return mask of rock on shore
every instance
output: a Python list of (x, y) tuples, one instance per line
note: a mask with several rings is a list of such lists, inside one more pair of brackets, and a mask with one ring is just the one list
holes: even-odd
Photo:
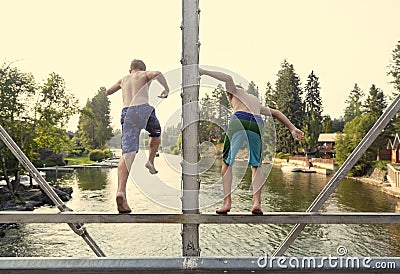
[[(31, 188), (27, 186), (20, 185), (18, 190), (14, 198), (12, 196), (8, 188), (5, 186), (0, 187), (0, 211), (33, 211), (34, 209), (44, 205), (52, 205), (54, 204), (40, 188)], [(68, 187), (52, 186), (52, 187), (56, 193), (64, 202), (70, 200), (73, 191), (72, 187)], [(5, 236), (4, 230), (10, 228), (16, 227), (16, 224), (0, 224), (0, 238)]]

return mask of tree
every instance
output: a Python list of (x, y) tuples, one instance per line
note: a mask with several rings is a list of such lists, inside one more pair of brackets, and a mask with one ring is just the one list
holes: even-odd
[(342, 132), (344, 128), (345, 124), (345, 123), (342, 117), (338, 118), (334, 118), (333, 121), (329, 115), (325, 115), (324, 117), (323, 115), (323, 132), (326, 133), (331, 133)]
[[(274, 123), (274, 119), (270, 116), (264, 116), (264, 124), (265, 122), (264, 130), (262, 138), (264, 149), (263, 154), (263, 158), (266, 158), (267, 160), (271, 160), (275, 153), (276, 147), (276, 133)], [(267, 85), (265, 95), (265, 106), (270, 107), (275, 109), (276, 107), (276, 94), (270, 82), (267, 82)]]
[[(368, 113), (364, 115), (356, 117), (345, 125), (343, 132), (339, 137), (336, 143), (336, 162), (341, 166), (344, 162), (366, 134), (370, 129), (375, 121), (371, 114)], [(360, 176), (364, 175), (368, 169), (371, 165), (371, 159), (373, 158), (371, 154), (371, 150), (367, 150), (359, 160), (354, 166), (351, 172), (351, 175)]]
[[(28, 111), (28, 100), (34, 98), (35, 90), (35, 82), (33, 77), (31, 74), (21, 72), (17, 67), (13, 67), (11, 63), (7, 65), (4, 63), (0, 69), (0, 123), (26, 154), (30, 155), (25, 146), (26, 141), (24, 132), (26, 128), (26, 121), (32, 117)], [(17, 188), (20, 176), (20, 167), (19, 163), (1, 141), (0, 148), (0, 157), (3, 177), (4, 177), (10, 191), (13, 194)], [(14, 183), (10, 182), (9, 175), (15, 175)]]
[[(17, 68), (4, 64), (0, 69), (0, 121), (2, 125), (8, 132), (22, 150), (31, 160), (35, 160), (37, 152), (40, 148), (51, 148), (55, 151), (59, 151), (68, 146), (69, 142), (64, 128), (70, 118), (76, 111), (76, 107), (77, 101), (74, 96), (67, 94), (64, 79), (55, 73), (51, 73), (42, 85), (37, 86), (31, 73), (23, 73)], [(10, 190), (14, 191), (18, 188), (20, 173), (20, 166), (18, 161), (16, 161), (9, 151), (2, 146), (0, 153), (2, 164), (3, 175), (6, 174), (6, 181), (9, 183), (8, 175), (15, 174), (14, 186), (9, 184)]]
[[(373, 84), (369, 90), (369, 94), (365, 102), (364, 107), (365, 111), (370, 114), (371, 118), (375, 123), (382, 114), (387, 106), (387, 105), (383, 91), (382, 91)], [(387, 133), (383, 132), (375, 140), (371, 146), (371, 149), (375, 151), (376, 156), (376, 160), (380, 160), (380, 151), (381, 147), (384, 147), (387, 142), (387, 138), (385, 137)]]
[[(276, 97), (276, 108), (278, 109), (289, 118), (296, 127), (301, 128), (303, 119), (303, 103), (301, 98), (302, 94), (302, 91), (300, 87), (300, 80), (295, 72), (294, 67), (285, 60), (284, 61), (279, 72), (275, 90)], [(290, 133), (281, 123), (276, 123), (276, 128), (277, 138), (276, 147), (277, 151), (288, 152), (293, 152), (297, 150), (297, 145)]]
[(201, 101), (200, 119), (200, 137), (199, 135), (200, 142), (208, 141), (216, 143), (223, 143), (225, 135), (224, 133), (227, 128), (228, 123), (231, 112), (229, 102), (226, 95), (222, 85), (218, 85), (211, 93), (211, 98), (207, 93)]
[(247, 93), (251, 94), (257, 97), (258, 99), (259, 97), (258, 85), (257, 87), (256, 84), (252, 81), (251, 81), (248, 86), (247, 91)]
[(113, 135), (111, 126), (110, 107), (110, 102), (105, 93), (106, 88), (101, 87), (98, 92), (91, 100), (87, 100), (85, 107), (81, 109), (80, 114), (78, 126), (78, 134), (81, 144), (86, 148), (91, 150), (96, 149), (103, 149), (107, 147), (109, 142)]
[(333, 122), (330, 116), (329, 115), (325, 115), (324, 117), (323, 115), (322, 125), (323, 125), (322, 129), (323, 133), (332, 133), (334, 132), (332, 128), (332, 124)]
[(351, 90), (348, 98), (345, 102), (347, 103), (347, 105), (344, 112), (344, 120), (346, 123), (352, 120), (356, 117), (359, 117), (362, 113), (362, 98), (364, 95), (363, 91), (359, 88), (357, 84), (355, 84), (353, 89)]
[(267, 82), (266, 90), (265, 95), (265, 105), (267, 106), (275, 109), (276, 107), (276, 103), (277, 99), (276, 97), (276, 93), (273, 88), (270, 82)]
[(66, 91), (66, 85), (64, 79), (59, 75), (55, 73), (51, 73), (43, 84), (39, 86), (39, 91), (38, 100), (35, 108), (37, 117), (37, 122), (35, 142), (38, 149), (43, 148), (52, 148), (57, 154), (63, 150), (67, 150), (72, 146), (67, 136), (65, 128), (71, 116), (77, 112), (77, 99)]
[(307, 83), (305, 89), (305, 118), (303, 128), (305, 135), (304, 142), (306, 146), (309, 151), (315, 151), (318, 140), (319, 135), (322, 130), (322, 100), (320, 94), (320, 88), (318, 78), (312, 71), (308, 78)]
[(343, 118), (341, 117), (339, 118), (335, 118), (332, 122), (332, 132), (343, 132), (344, 126), (345, 126), (345, 122)]
[(398, 43), (395, 47), (395, 48), (392, 52), (392, 58), (391, 62), (389, 66), (389, 70), (387, 74), (392, 77), (392, 81), (391, 82), (389, 82), (393, 84), (396, 91), (395, 93), (396, 97), (400, 92), (400, 41), (398, 41)]
[(110, 107), (111, 103), (108, 98), (105, 92), (107, 88), (101, 87), (98, 92), (94, 97), (91, 102), (91, 107), (94, 113), (95, 118), (97, 123), (97, 126), (95, 132), (95, 148), (103, 148), (107, 147), (109, 141), (113, 136), (111, 124)]
[(371, 115), (377, 119), (381, 116), (387, 106), (386, 100), (383, 91), (378, 88), (373, 84), (372, 85), (369, 91), (369, 94), (365, 102), (364, 106), (363, 106), (366, 112), (371, 114)]
[[(400, 41), (398, 41), (398, 43), (395, 47), (395, 48), (392, 52), (392, 58), (391, 62), (389, 66), (389, 71), (386, 73), (393, 78), (390, 82), (394, 85), (394, 90), (392, 91), (392, 95), (390, 99), (393, 100), (400, 94)], [(395, 134), (400, 132), (400, 116), (396, 115), (392, 120), (387, 129), (386, 132), (391, 135), (394, 136)]]
[(86, 105), (85, 107), (80, 110), (80, 113), (78, 125), (78, 135), (79, 141), (82, 146), (87, 149), (95, 149), (95, 129), (97, 125), (97, 123), (93, 110), (92, 111), (90, 100), (87, 100)]

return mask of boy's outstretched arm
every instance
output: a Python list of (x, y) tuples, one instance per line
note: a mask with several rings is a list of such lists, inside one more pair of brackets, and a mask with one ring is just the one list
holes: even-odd
[(295, 127), (291, 122), (283, 113), (278, 110), (262, 106), (261, 109), (261, 114), (264, 115), (270, 115), (282, 123), (288, 128), (292, 135), (294, 139), (299, 140), (297, 141), (302, 141), (304, 137), (304, 133), (300, 130)]
[(106, 95), (110, 95), (114, 93), (120, 89), (121, 87), (121, 80), (118, 81), (118, 82), (111, 87), (105, 91)]
[(237, 89), (232, 77), (229, 75), (222, 72), (205, 70), (205, 69), (200, 68), (198, 69), (200, 76), (205, 75), (209, 76), (223, 82), (225, 82), (225, 84), (227, 92), (231, 93), (235, 93)]
[(160, 95), (157, 97), (162, 98), (167, 98), (169, 93), (169, 87), (167, 82), (163, 74), (159, 71), (148, 71), (147, 70), (146, 75), (149, 81), (156, 79), (161, 85), (164, 89)]

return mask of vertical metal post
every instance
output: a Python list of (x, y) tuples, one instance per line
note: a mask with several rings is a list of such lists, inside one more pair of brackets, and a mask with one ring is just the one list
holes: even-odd
[[(199, 214), (199, 190), (200, 184), (197, 165), (199, 157), (198, 149), (199, 139), (199, 107), (198, 103), (199, 99), (199, 77), (198, 73), (199, 53), (199, 0), (182, 0), (182, 6), (183, 20), (181, 28), (182, 30), (182, 85), (183, 89), (182, 94), (182, 151), (183, 155), (182, 168), (182, 179), (183, 183), (182, 190), (182, 214)], [(199, 239), (199, 224), (183, 224), (182, 229), (182, 248), (183, 256), (200, 256)]]
[[(400, 94), (380, 117), (364, 137), (331, 179), (306, 211), (307, 212), (317, 212), (337, 187), (341, 181), (375, 140), (381, 133), (394, 116), (400, 111)], [(298, 236), (307, 224), (296, 224), (289, 233), (273, 255), (274, 256), (281, 256), (288, 248)]]

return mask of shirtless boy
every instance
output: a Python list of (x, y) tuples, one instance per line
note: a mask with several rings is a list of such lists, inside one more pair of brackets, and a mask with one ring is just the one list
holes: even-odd
[(119, 213), (130, 213), (131, 209), (127, 203), (126, 194), (126, 185), (132, 163), (139, 149), (139, 141), (140, 131), (144, 128), (149, 134), (149, 152), (148, 161), (144, 164), (151, 174), (156, 174), (157, 171), (154, 165), (154, 161), (160, 142), (161, 128), (153, 107), (149, 105), (149, 87), (153, 79), (156, 80), (162, 85), (164, 89), (158, 98), (167, 98), (169, 92), (169, 88), (166, 80), (162, 73), (158, 71), (146, 71), (146, 66), (143, 61), (135, 59), (131, 63), (130, 70), (130, 74), (121, 79), (106, 91), (106, 95), (111, 95), (120, 89), (122, 90), (123, 106), (121, 117), (122, 133), (122, 154), (118, 166), (118, 187), (116, 197), (117, 206)]
[(210, 71), (199, 68), (199, 74), (209, 76), (225, 83), (228, 100), (233, 110), (233, 114), (229, 123), (224, 142), (222, 171), (221, 169), (224, 198), (222, 207), (215, 212), (219, 214), (227, 214), (231, 208), (232, 165), (233, 164), (237, 153), (245, 140), (247, 140), (249, 151), (249, 164), (252, 169), (252, 183), (253, 187), (252, 210), (252, 214), (259, 215), (263, 214), (261, 207), (261, 190), (264, 182), (263, 173), (261, 166), (262, 142), (261, 138), (264, 126), (263, 120), (260, 115), (271, 115), (285, 125), (290, 131), (294, 139), (301, 140), (304, 138), (304, 133), (298, 129), (291, 123), (287, 117), (278, 110), (265, 107), (260, 102), (258, 98), (244, 91), (242, 87), (235, 85), (231, 76), (221, 72), (214, 71)]

